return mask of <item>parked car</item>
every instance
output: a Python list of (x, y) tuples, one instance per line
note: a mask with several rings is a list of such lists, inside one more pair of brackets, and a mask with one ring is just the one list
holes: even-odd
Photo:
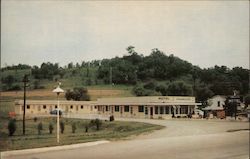
[[(53, 110), (49, 113), (52, 115), (57, 115), (57, 113), (58, 109), (54, 109), (56, 110)], [(62, 110), (59, 110), (59, 115), (61, 116), (63, 114)]]

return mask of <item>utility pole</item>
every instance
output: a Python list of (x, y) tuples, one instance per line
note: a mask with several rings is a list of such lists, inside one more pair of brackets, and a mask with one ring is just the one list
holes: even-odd
[[(248, 80), (249, 81), (249, 84), (248, 84), (249, 88), (248, 88), (248, 93), (250, 94), (250, 68), (249, 69), (248, 71), (249, 72), (249, 80)], [(250, 58), (249, 58), (250, 59)], [(250, 67), (250, 66), (249, 67)]]
[[(112, 91), (112, 85), (113, 84), (112, 81), (112, 67), (110, 67), (110, 85)], [(111, 90), (111, 95), (112, 97), (112, 92)]]
[(28, 76), (29, 75), (25, 74), (22, 82), (24, 83), (24, 97), (23, 112), (23, 135), (25, 135), (25, 117), (26, 103), (26, 87), (29, 87), (27, 85), (28, 81), (29, 83)]

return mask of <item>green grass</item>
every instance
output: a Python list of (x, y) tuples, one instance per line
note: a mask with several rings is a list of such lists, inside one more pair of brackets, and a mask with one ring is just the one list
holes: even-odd
[[(137, 122), (132, 122), (116, 121), (112, 122), (106, 121), (102, 121), (101, 129), (98, 132), (95, 127), (89, 128), (89, 132), (86, 133), (83, 125), (90, 122), (89, 120), (77, 119), (68, 119), (64, 118), (60, 119), (65, 122), (65, 130), (64, 134), (60, 134), (60, 144), (57, 144), (56, 139), (56, 117), (51, 117), (49, 118), (39, 118), (36, 122), (31, 119), (26, 121), (26, 134), (24, 137), (22, 134), (22, 121), (20, 120), (17, 121), (17, 129), (13, 137), (8, 137), (8, 132), (7, 128), (8, 120), (7, 118), (1, 118), (0, 123), (1, 127), (0, 128), (0, 151), (1, 151), (32, 148), (52, 146), (61, 145), (65, 145), (77, 143), (81, 143), (100, 140), (115, 140), (126, 139), (129, 137), (147, 132), (149, 132), (163, 128), (163, 126)], [(43, 122), (43, 127), (42, 134), (38, 136), (37, 126), (39, 122)], [(49, 134), (48, 126), (50, 122), (54, 125), (54, 130), (52, 134)], [(72, 133), (71, 124), (75, 122), (77, 126), (76, 133)]]

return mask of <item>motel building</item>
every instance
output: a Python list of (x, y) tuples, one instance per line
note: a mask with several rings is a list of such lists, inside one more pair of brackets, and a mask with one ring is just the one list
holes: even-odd
[[(145, 97), (132, 97), (110, 98), (100, 98), (95, 101), (60, 101), (60, 108), (63, 112), (63, 114), (90, 115), (90, 114), (99, 116), (108, 117), (112, 115), (119, 118), (136, 118), (167, 119), (172, 118), (173, 114), (176, 117), (185, 117), (190, 114), (193, 114), (196, 106), (201, 104), (195, 102), (195, 97), (185, 96), (149, 96)], [(26, 114), (49, 114), (53, 110), (57, 109), (57, 101), (49, 100), (27, 100), (26, 109)], [(23, 112), (23, 101), (21, 100), (15, 102), (15, 113), (21, 115)]]
[[(95, 102), (91, 101), (71, 101), (62, 100), (59, 104), (60, 108), (58, 109), (62, 110), (63, 114), (96, 114), (97, 112), (96, 105), (95, 107)], [(28, 115), (34, 115), (38, 114), (39, 115), (43, 115), (50, 114), (50, 112), (57, 109), (58, 108), (57, 104), (57, 100), (26, 100), (26, 109), (25, 113)], [(15, 101), (15, 113), (19, 115), (23, 114), (23, 100), (18, 100), (20, 101)]]

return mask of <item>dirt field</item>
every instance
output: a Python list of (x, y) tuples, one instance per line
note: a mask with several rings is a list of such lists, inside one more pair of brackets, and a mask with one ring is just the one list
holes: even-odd
[[(113, 97), (129, 96), (130, 94), (131, 93), (127, 90), (121, 90), (103, 89), (90, 89), (88, 90), (90, 97), (91, 95), (91, 99), (94, 100), (97, 98), (104, 97)], [(35, 99), (39, 98), (39, 97), (43, 99), (44, 98), (51, 99), (56, 98), (55, 92), (54, 94), (51, 90), (34, 90), (30, 91), (28, 90), (26, 94), (27, 98), (31, 98), (34, 97)], [(7, 98), (19, 99), (23, 98), (23, 91), (10, 91), (6, 92), (1, 92), (1, 97), (2, 99)], [(64, 95), (61, 95), (61, 99), (64, 99)]]

